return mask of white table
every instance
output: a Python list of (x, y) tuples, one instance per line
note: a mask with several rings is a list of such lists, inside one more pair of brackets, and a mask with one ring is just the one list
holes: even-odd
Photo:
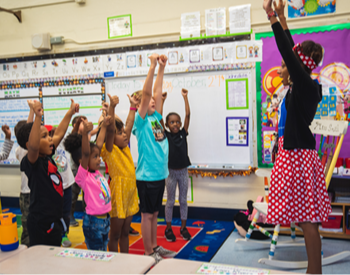
[[(147, 274), (195, 274), (203, 263), (204, 262), (196, 261), (183, 260), (173, 259), (164, 259), (152, 268)], [(262, 268), (260, 269), (265, 269), (270, 271), (269, 275), (270, 274), (291, 274), (293, 273), (277, 270), (273, 270), (266, 268)], [(244, 267), (235, 265), (235, 267), (239, 267), (244, 268)]]
[[(2, 262), (7, 259), (27, 249), (27, 246), (25, 245), (19, 245), (19, 247), (15, 250), (7, 252), (5, 252), (1, 251), (1, 248), (0, 251), (0, 262)], [(1, 268), (0, 271), (1, 273)]]
[[(118, 253), (114, 253), (115, 255), (111, 260), (107, 262), (76, 258), (63, 257), (55, 256), (66, 248), (40, 245), (31, 247), (22, 252), (15, 255), (0, 263), (0, 272), (4, 274), (18, 274), (22, 273), (31, 274), (58, 274), (77, 274), (81, 273), (88, 274), (144, 274), (155, 262), (154, 258), (147, 256)], [(73, 249), (76, 250), (87, 252), (86, 250)]]

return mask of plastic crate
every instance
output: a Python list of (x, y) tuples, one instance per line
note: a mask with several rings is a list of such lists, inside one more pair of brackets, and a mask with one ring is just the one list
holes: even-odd
[(341, 222), (343, 217), (343, 213), (342, 208), (333, 208), (332, 211), (333, 212), (329, 215), (328, 220), (327, 222), (322, 222), (322, 228), (329, 228), (336, 229), (341, 227)]

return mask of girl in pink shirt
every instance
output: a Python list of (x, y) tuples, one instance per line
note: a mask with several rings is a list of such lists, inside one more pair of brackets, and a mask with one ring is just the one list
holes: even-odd
[(101, 161), (99, 148), (94, 144), (89, 142), (88, 134), (93, 128), (93, 124), (86, 120), (83, 122), (84, 128), (82, 135), (75, 133), (72, 134), (67, 137), (65, 143), (66, 150), (70, 152), (75, 163), (79, 166), (77, 174), (75, 178), (76, 183), (81, 187), (84, 193), (84, 199), (87, 205), (85, 210), (86, 212), (83, 219), (83, 230), (86, 244), (88, 249), (96, 250), (107, 251), (108, 237), (110, 226), (110, 218), (108, 213), (111, 209), (111, 199), (109, 186), (106, 180), (99, 171)]

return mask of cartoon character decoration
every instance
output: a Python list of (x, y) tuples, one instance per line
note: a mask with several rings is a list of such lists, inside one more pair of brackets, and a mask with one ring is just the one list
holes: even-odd
[(62, 61), (65, 66), (66, 66), (66, 60), (64, 58)]
[(254, 46), (254, 50), (255, 58), (258, 58), (259, 56), (259, 48), (256, 44), (256, 46)]
[(33, 68), (37, 68), (37, 61), (33, 61), (35, 62), (32, 62), (32, 66)]
[(86, 59), (85, 57), (84, 64), (87, 64), (88, 62), (87, 57)]
[(51, 62), (54, 67), (57, 67), (58, 65), (56, 61), (54, 60)]
[(139, 67), (142, 67), (142, 56), (140, 53), (139, 58)]
[(277, 124), (278, 118), (278, 107), (280, 102), (278, 98), (277, 94), (273, 94), (272, 98), (267, 98), (268, 105), (267, 110), (268, 121), (268, 125), (272, 125), (269, 127), (273, 127)]
[(46, 66), (46, 62), (43, 62), (43, 68), (46, 68), (47, 64)]
[(251, 46), (248, 48), (249, 52), (249, 57), (252, 58), (253, 58), (253, 53), (254, 49), (253, 46)]
[(63, 198), (63, 189), (62, 178), (58, 171), (57, 167), (53, 164), (52, 164), (50, 160), (48, 160), (48, 174), (52, 182), (54, 188)]
[(292, 7), (294, 8), (292, 9), (299, 10), (304, 7), (305, 3), (305, 0), (288, 0), (288, 5)]
[(111, 62), (111, 58), (108, 54), (107, 58), (108, 62)]
[(151, 122), (152, 128), (153, 133), (155, 137), (155, 140), (159, 142), (164, 140), (166, 137), (164, 131), (164, 130), (160, 124), (159, 125), (158, 121), (155, 120)]
[(108, 184), (105, 178), (104, 177), (100, 177), (99, 176), (98, 181), (100, 184), (101, 193), (99, 194), (99, 198), (104, 201), (105, 204), (107, 204), (111, 201), (111, 197), (109, 192), (108, 189)]
[(318, 5), (322, 7), (325, 7), (331, 4), (334, 5), (336, 4), (336, 0), (317, 0)]

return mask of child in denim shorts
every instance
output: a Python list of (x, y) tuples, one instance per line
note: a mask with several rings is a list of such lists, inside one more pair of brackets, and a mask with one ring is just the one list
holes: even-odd
[(110, 228), (110, 218), (108, 212), (111, 211), (111, 198), (109, 186), (106, 180), (99, 171), (101, 161), (99, 148), (94, 144), (89, 141), (88, 133), (92, 130), (93, 124), (85, 119), (84, 124), (84, 129), (82, 135), (75, 133), (70, 134), (66, 139), (64, 144), (67, 151), (70, 152), (73, 160), (79, 166), (75, 180), (77, 184), (81, 187), (84, 193), (84, 199), (86, 203), (86, 213), (83, 219), (83, 230), (86, 244), (88, 249), (95, 250), (107, 251), (107, 245), (109, 240), (108, 236)]

